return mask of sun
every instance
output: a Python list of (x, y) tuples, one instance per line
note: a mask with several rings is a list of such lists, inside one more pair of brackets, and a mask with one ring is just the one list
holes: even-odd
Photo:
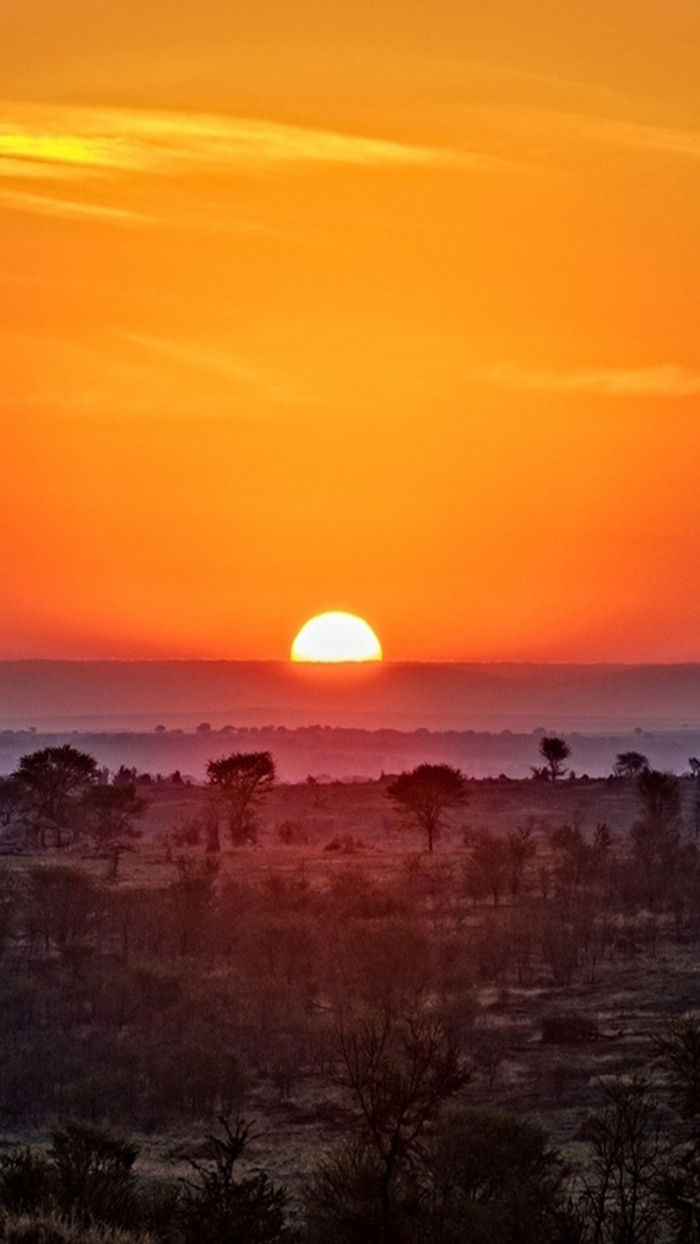
[(328, 663), (382, 661), (382, 649), (378, 638), (368, 623), (358, 616), (343, 611), (332, 611), (315, 616), (303, 625), (293, 642), (291, 650), (291, 660), (295, 662), (319, 662)]

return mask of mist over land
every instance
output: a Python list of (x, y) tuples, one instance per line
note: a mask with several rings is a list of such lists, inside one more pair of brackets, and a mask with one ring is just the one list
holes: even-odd
[(683, 771), (689, 756), (700, 753), (700, 665), (564, 665), (388, 663), (338, 667), (238, 661), (76, 662), (35, 660), (0, 663), (0, 770), (10, 771), (21, 754), (49, 739), (75, 738), (112, 769), (120, 764), (166, 773), (177, 769), (201, 778), (208, 758), (225, 752), (265, 747), (273, 751), (282, 777), (299, 781), (308, 773), (342, 777), (374, 777), (428, 760), (453, 762), (475, 777), (528, 775), (537, 758), (536, 730), (566, 733), (572, 745), (572, 765), (577, 773), (608, 774), (616, 753), (633, 747), (644, 752), (657, 767)]

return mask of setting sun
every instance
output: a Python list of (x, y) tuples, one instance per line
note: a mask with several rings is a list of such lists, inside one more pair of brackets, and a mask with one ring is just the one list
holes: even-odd
[(382, 661), (382, 650), (378, 638), (368, 623), (358, 616), (343, 611), (334, 611), (315, 616), (305, 623), (294, 640), (291, 650), (291, 660), (297, 662), (324, 662), (328, 663)]

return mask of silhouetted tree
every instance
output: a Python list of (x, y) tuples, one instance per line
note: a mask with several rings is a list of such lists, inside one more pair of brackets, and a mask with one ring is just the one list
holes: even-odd
[(667, 1165), (667, 1151), (660, 1134), (657, 1103), (650, 1095), (647, 1082), (636, 1074), (629, 1079), (618, 1079), (605, 1085), (605, 1103), (602, 1110), (584, 1124), (583, 1134), (591, 1146), (592, 1154), (586, 1168), (581, 1204), (593, 1244), (657, 1244), (664, 1215), (659, 1196), (660, 1182)]
[(642, 819), (651, 828), (662, 833), (676, 828), (681, 809), (680, 788), (678, 779), (671, 773), (649, 769), (638, 774), (636, 785), (636, 791), (640, 802)]
[[(347, 1090), (358, 1115), (355, 1141), (319, 1171), (313, 1208), (316, 1216), (316, 1238), (332, 1238), (342, 1226), (333, 1207), (333, 1187), (341, 1193), (343, 1177), (356, 1180), (356, 1186), (345, 1190), (359, 1199), (361, 1212), (353, 1234), (341, 1234), (340, 1239), (397, 1244), (403, 1237), (401, 1226), (420, 1159), (422, 1139), (441, 1108), (470, 1078), (453, 1038), (437, 1017), (426, 1015), (398, 1019), (387, 1016), (366, 1021), (349, 1031), (339, 1030), (340, 1080)], [(325, 1213), (325, 1233), (319, 1231)]]
[(700, 1237), (700, 1023), (694, 1015), (685, 1015), (672, 1022), (667, 1029), (654, 1039), (653, 1048), (670, 1084), (672, 1102), (680, 1113), (683, 1125), (674, 1161), (665, 1173), (662, 1190), (669, 1217), (674, 1227), (673, 1244), (694, 1244)]
[(423, 763), (412, 770), (401, 774), (387, 787), (386, 794), (389, 799), (401, 812), (410, 826), (418, 829), (426, 835), (429, 853), (433, 851), (434, 843), (444, 826), (447, 813), (457, 807), (464, 805), (469, 795), (467, 782), (460, 770), (447, 764), (433, 764)]
[(625, 778), (631, 778), (636, 777), (641, 773), (649, 770), (649, 762), (647, 757), (643, 754), (636, 751), (618, 752), (613, 768), (613, 772), (615, 776)]
[(428, 1189), (419, 1236), (421, 1244), (521, 1244), (575, 1244), (583, 1238), (581, 1222), (568, 1201), (564, 1166), (549, 1144), (546, 1134), (538, 1125), (514, 1115), (477, 1108), (453, 1108), (439, 1124), (427, 1155)]
[(84, 795), (83, 803), (87, 816), (86, 828), (94, 843), (96, 854), (121, 839), (132, 839), (138, 837), (139, 833), (135, 823), (144, 813), (149, 806), (148, 801), (137, 794), (135, 784), (121, 781), (111, 784), (99, 783), (90, 787)]
[(695, 1015), (685, 1015), (672, 1022), (667, 1029), (653, 1040), (653, 1049), (670, 1082), (673, 1099), (683, 1119), (691, 1123), (700, 1140), (700, 1021)]
[(3, 953), (15, 925), (17, 910), (24, 887), (18, 874), (4, 865), (0, 865), (0, 955)]
[(42, 824), (41, 837), (43, 846), (46, 822), (50, 822), (56, 829), (57, 845), (61, 846), (61, 831), (76, 814), (78, 801), (88, 788), (98, 780), (99, 775), (96, 761), (91, 755), (66, 744), (58, 747), (48, 747), (21, 757), (18, 768), (12, 776), (19, 782), (26, 806), (34, 818)]
[(560, 736), (543, 736), (539, 744), (539, 753), (545, 761), (548, 768), (550, 778), (553, 783), (566, 772), (565, 761), (571, 753), (569, 745)]
[(516, 897), (520, 890), (525, 869), (529, 861), (536, 855), (537, 849), (533, 831), (531, 826), (521, 826), (516, 829), (509, 831), (506, 840), (506, 848), (508, 865), (510, 877), (510, 887), (512, 896)]
[(474, 835), (471, 862), (471, 866), (476, 875), (473, 882), (476, 893), (490, 893), (495, 907), (497, 907), (507, 878), (509, 858), (508, 846), (505, 840), (496, 836), (486, 829), (481, 829)]
[(177, 861), (178, 879), (171, 884), (169, 891), (172, 902), (172, 917), (180, 953), (183, 957), (196, 951), (199, 947), (214, 906), (216, 884), (219, 872), (219, 863), (207, 858), (199, 862), (181, 856)]
[(286, 1194), (275, 1186), (264, 1172), (258, 1171), (246, 1176), (237, 1176), (237, 1164), (250, 1138), (250, 1125), (240, 1118), (233, 1126), (223, 1116), (219, 1120), (224, 1136), (208, 1135), (207, 1140), (207, 1162), (189, 1160), (196, 1177), (184, 1183), (182, 1219), (184, 1244), (261, 1244), (271, 1244), (288, 1238), (285, 1221)]
[(0, 826), (6, 826), (21, 815), (23, 800), (23, 791), (22, 786), (16, 774), (11, 776), (0, 777)]
[(94, 757), (67, 744), (56, 747), (48, 747), (21, 757), (18, 768), (13, 776), (21, 783), (26, 796), (38, 813), (58, 822), (65, 813), (71, 797), (81, 794), (98, 779), (98, 768)]
[(247, 753), (235, 753), (217, 760), (209, 760), (207, 767), (207, 775), (210, 786), (227, 810), (229, 833), (233, 844), (256, 840), (256, 828), (253, 815), (255, 807), (272, 786), (275, 779), (275, 764), (269, 751)]
[(26, 919), (30, 940), (39, 937), (43, 940), (45, 952), (49, 953), (52, 944), (62, 950), (72, 944), (85, 940), (94, 925), (101, 903), (101, 895), (91, 876), (81, 869), (57, 863), (32, 867), (27, 876), (27, 904)]
[(680, 842), (679, 829), (681, 805), (679, 780), (672, 774), (649, 769), (640, 773), (636, 779), (636, 788), (641, 807), (641, 815), (632, 825), (630, 834), (635, 862), (641, 871), (647, 891), (647, 900), (652, 903), (665, 893), (677, 869)]

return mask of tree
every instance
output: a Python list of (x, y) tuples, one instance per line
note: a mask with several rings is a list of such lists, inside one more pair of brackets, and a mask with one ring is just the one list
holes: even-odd
[(681, 807), (679, 780), (672, 774), (649, 769), (640, 773), (636, 779), (636, 789), (641, 807), (641, 815), (633, 824), (630, 830), (634, 859), (642, 874), (647, 891), (647, 901), (652, 904), (666, 892), (678, 869), (680, 846), (679, 826)]
[(106, 848), (116, 846), (120, 839), (138, 837), (139, 833), (135, 823), (143, 814), (149, 806), (148, 801), (137, 794), (135, 785), (131, 782), (116, 781), (112, 784), (99, 783), (89, 788), (84, 795), (83, 804), (87, 813), (87, 829), (94, 843), (96, 855)]
[(628, 1079), (616, 1079), (605, 1086), (604, 1108), (584, 1125), (584, 1134), (592, 1149), (581, 1197), (581, 1202), (594, 1244), (656, 1244), (664, 1218), (664, 1210), (659, 1197), (660, 1182), (667, 1166), (668, 1155), (660, 1134), (658, 1108), (643, 1077), (636, 1075)]
[(700, 1021), (693, 1015), (687, 1014), (675, 1020), (653, 1042), (654, 1051), (670, 1082), (672, 1098), (683, 1119), (689, 1123), (700, 1139)]
[(216, 796), (226, 806), (229, 832), (232, 842), (236, 844), (256, 840), (256, 827), (254, 817), (254, 809), (264, 795), (268, 793), (275, 781), (275, 764), (269, 751), (246, 753), (235, 753), (207, 763), (207, 775), (209, 784)]
[(512, 896), (516, 897), (520, 890), (525, 869), (529, 861), (534, 858), (537, 852), (537, 848), (532, 827), (528, 825), (509, 831), (506, 840), (507, 857), (510, 875), (510, 887)]
[(499, 838), (486, 829), (477, 831), (473, 839), (471, 866), (474, 872), (473, 885), (476, 892), (480, 894), (486, 892), (491, 893), (494, 907), (498, 906), (507, 876), (509, 859), (508, 846), (506, 840)]
[(7, 826), (20, 817), (23, 804), (22, 793), (22, 787), (16, 775), (0, 777), (0, 826)]
[(443, 1106), (470, 1078), (455, 1041), (439, 1019), (431, 1014), (397, 1018), (386, 1015), (360, 1023), (355, 1029), (339, 1031), (340, 1083), (346, 1088), (357, 1113), (355, 1138), (318, 1170), (307, 1201), (312, 1222), (311, 1239), (396, 1244), (405, 1237), (403, 1228), (406, 1216), (411, 1217), (425, 1136)]
[(427, 1159), (429, 1173), (427, 1207), (420, 1234), (421, 1244), (499, 1244), (503, 1242), (535, 1241), (539, 1244), (572, 1244), (581, 1239), (581, 1224), (568, 1204), (563, 1163), (551, 1148), (545, 1132), (537, 1124), (510, 1114), (485, 1109), (454, 1107), (438, 1125)]
[(101, 905), (101, 894), (91, 876), (82, 869), (58, 863), (46, 865), (36, 865), (27, 873), (26, 925), (30, 939), (42, 939), (47, 956), (53, 943), (62, 952), (68, 946), (85, 941), (94, 926)]
[(553, 783), (566, 772), (565, 761), (571, 753), (570, 748), (564, 739), (557, 736), (543, 736), (539, 744), (539, 752), (549, 770), (549, 775)]
[(207, 1140), (207, 1164), (189, 1159), (197, 1178), (185, 1182), (182, 1216), (184, 1244), (199, 1244), (200, 1240), (212, 1244), (270, 1244), (288, 1238), (285, 1222), (286, 1194), (276, 1187), (262, 1170), (238, 1178), (236, 1166), (250, 1138), (250, 1125), (239, 1118), (232, 1127), (224, 1117), (219, 1118), (224, 1136), (208, 1135)]
[(61, 830), (77, 812), (80, 799), (99, 778), (97, 763), (91, 755), (67, 744), (59, 747), (48, 747), (21, 757), (18, 768), (13, 775), (20, 784), (26, 805), (37, 820), (51, 822), (57, 829), (57, 846), (61, 846)]
[(692, 1244), (700, 1238), (700, 1023), (695, 1016), (688, 1014), (675, 1020), (653, 1042), (654, 1051), (670, 1085), (671, 1099), (679, 1113), (683, 1124), (679, 1137), (680, 1143), (663, 1181), (663, 1194), (675, 1231), (672, 1238), (680, 1244)]
[(410, 826), (418, 829), (426, 835), (429, 853), (433, 851), (434, 842), (439, 836), (449, 812), (465, 803), (469, 795), (467, 782), (460, 770), (447, 764), (435, 764), (423, 763), (412, 770), (401, 774), (387, 788), (386, 795), (401, 812)]
[(623, 752), (618, 753), (613, 767), (613, 772), (616, 777), (627, 778), (633, 778), (650, 769), (648, 758), (643, 754), (636, 751)]
[(648, 769), (639, 773), (636, 782), (636, 790), (641, 806), (641, 818), (649, 828), (659, 833), (666, 833), (676, 828), (681, 810), (680, 789), (678, 779), (671, 773)]

